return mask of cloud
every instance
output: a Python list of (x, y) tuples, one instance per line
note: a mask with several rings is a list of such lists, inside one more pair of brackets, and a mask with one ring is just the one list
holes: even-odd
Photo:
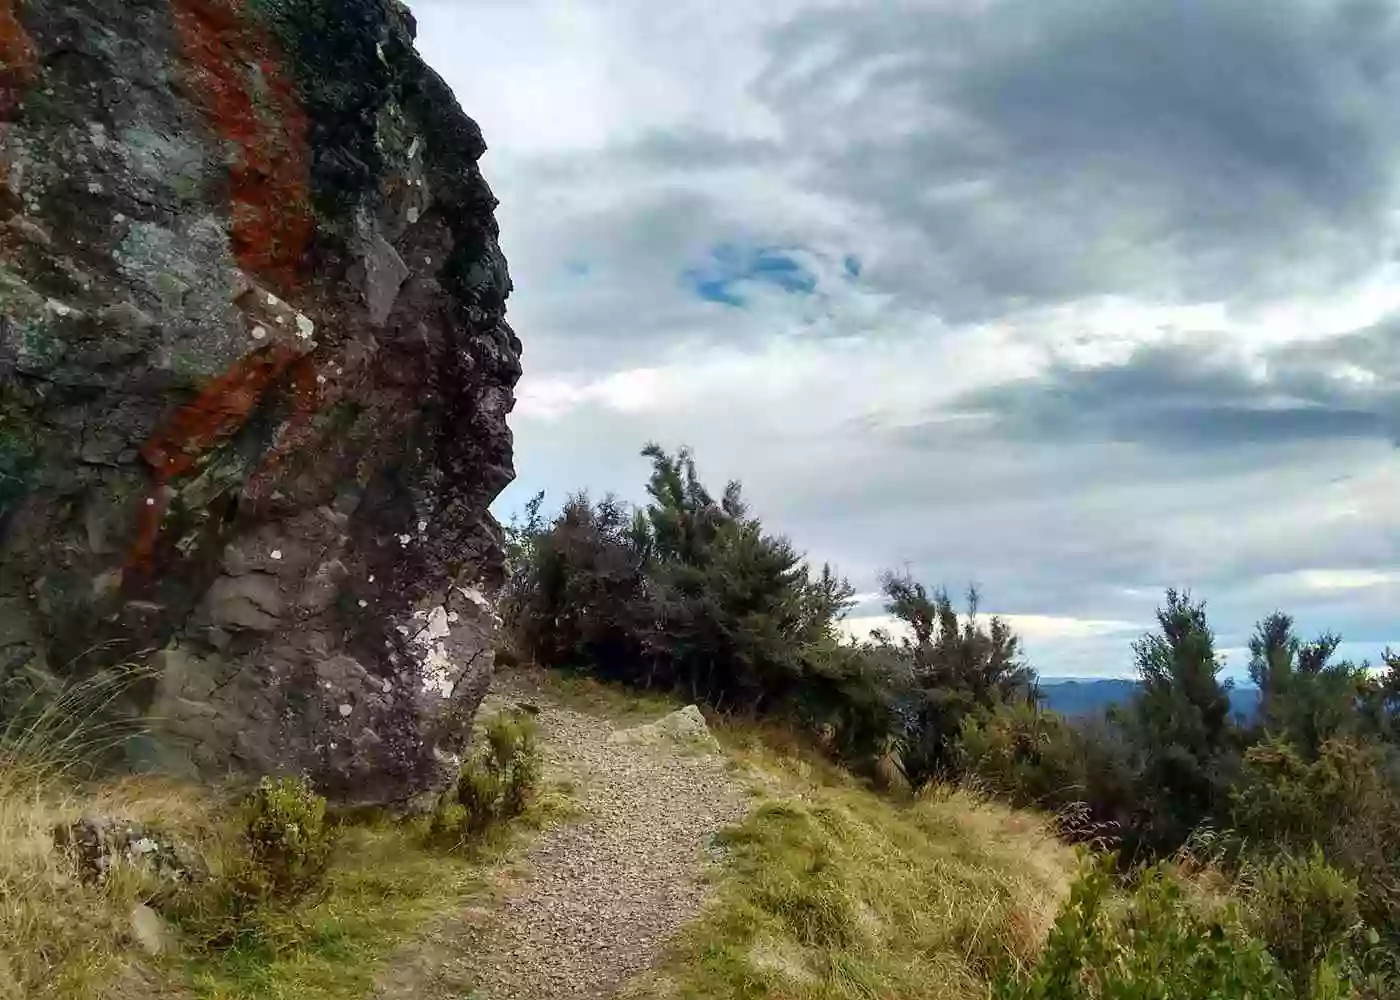
[(1143, 443), (1168, 449), (1194, 451), (1375, 438), (1400, 442), (1400, 350), (1393, 347), (1400, 330), (1387, 326), (1323, 343), (1274, 349), (1250, 355), (1195, 340), (1139, 347), (1122, 363), (1087, 365), (1059, 363), (1031, 378), (976, 390), (952, 406), (953, 413), (984, 419), (1008, 436), (1044, 441), (1089, 440)]
[(1392, 113), (1400, 88), (1392, 57), (1400, 25), (1390, 4), (1210, 0), (1165, 4), (1149, 0), (1094, 0), (1049, 4), (1031, 0), (826, 7), (808, 10), (774, 35), (776, 57), (758, 86), (809, 157), (815, 187), (858, 204), (889, 239), (889, 252), (871, 268), (878, 280), (934, 302), (950, 318), (982, 317), (1029, 305), (1124, 293), (1189, 301), (1258, 301), (1347, 282), (1395, 244), (1390, 209), (1400, 128)]
[(576, 488), (642, 500), (644, 440), (693, 445), (708, 480), (742, 479), (754, 509), (818, 561), (832, 561), (868, 593), (883, 568), (908, 569), (931, 584), (979, 584), (990, 605), (1016, 615), (1038, 666), (1079, 675), (1130, 669), (1127, 623), (1145, 630), (1165, 586), (1188, 586), (1207, 599), (1223, 645), (1243, 645), (1256, 618), (1285, 606), (1308, 632), (1334, 627), (1368, 650), (1394, 636), (1400, 544), (1400, 118), (1397, 9), (1381, 0), (1062, 0), (935, 0), (865, 5), (833, 0), (780, 0), (715, 12), (705, 3), (413, 0), (423, 46), (493, 145), (485, 161), (517, 290), (509, 303), (527, 368), (513, 419), (520, 481), (498, 506), (506, 518), (540, 488), (555, 502)]

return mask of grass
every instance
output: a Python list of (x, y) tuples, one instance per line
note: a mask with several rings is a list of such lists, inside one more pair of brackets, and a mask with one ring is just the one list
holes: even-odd
[[(896, 997), (902, 1000), (984, 1000), (997, 971), (1032, 965), (1079, 868), (1074, 850), (1055, 839), (1051, 817), (1005, 807), (969, 790), (940, 788), (903, 800), (880, 795), (826, 758), (795, 730), (779, 722), (711, 718), (712, 729), (756, 802), (746, 821), (720, 835), (715, 846), (721, 859), (713, 905), (676, 943), (661, 968), (630, 985), (628, 998), (675, 997), (697, 1000), (837, 1000)], [(551, 693), (574, 707), (626, 721), (652, 719), (680, 706), (673, 697), (642, 694), (582, 676), (550, 672), (545, 682)]]
[(197, 995), (215, 1000), (266, 997), (282, 1000), (328, 1000), (366, 994), (387, 956), (434, 915), (489, 896), (490, 886), (483, 874), (490, 852), (473, 855), (425, 850), (415, 832), (400, 824), (382, 822), (343, 828), (326, 890), (320, 898), (286, 913), (271, 914), (260, 923), (259, 935), (230, 949), (189, 959), (185, 972)]
[(125, 971), (132, 962), (118, 944), (127, 927), (128, 914), (146, 890), (136, 872), (117, 870), (100, 886), (82, 884), (54, 845), (54, 827), (75, 819), (87, 807), (194, 820), (200, 809), (187, 797), (161, 782), (120, 782), (105, 789), (97, 800), (79, 795), (76, 782), (85, 762), (102, 755), (126, 734), (108, 721), (110, 709), (138, 678), (133, 674), (112, 674), (59, 690), (42, 689), (22, 705), (0, 729), (0, 1000), (57, 997), (82, 1000)]
[[(492, 829), (470, 847), (445, 850), (429, 844), (426, 817), (414, 822), (371, 816), (341, 821), (325, 887), (304, 901), (259, 907), (242, 925), (230, 921), (221, 877), (248, 861), (239, 799), (226, 791), (149, 778), (84, 782), (85, 763), (119, 738), (93, 720), (110, 698), (94, 686), (46, 697), (36, 712), (0, 730), (0, 1000), (201, 997), (211, 1000), (327, 1000), (366, 994), (386, 959), (434, 916), (491, 898), (490, 870), (521, 838), (571, 813), (571, 803), (561, 787), (541, 788), (517, 823)], [(82, 881), (71, 861), (54, 846), (54, 830), (86, 813), (136, 821), (181, 841), (204, 859), (212, 876), (206, 886), (183, 889), (170, 908), (172, 953), (155, 960), (143, 955), (130, 939), (130, 916), (135, 905), (152, 901), (157, 888), (138, 868), (117, 866), (101, 886)], [(232, 945), (209, 939), (237, 925)]]
[[(782, 723), (711, 719), (712, 728), (756, 802), (747, 820), (722, 834), (715, 846), (722, 860), (714, 903), (673, 948), (661, 969), (633, 983), (625, 995), (634, 998), (661, 996), (715, 1000), (828, 1000), (898, 996), (899, 1000), (985, 998), (996, 971), (1034, 963), (1077, 869), (1076, 853), (1054, 837), (1050, 818), (1001, 806), (967, 790), (939, 789), (904, 802), (876, 794)], [(548, 687), (579, 707), (624, 720), (661, 715), (679, 706), (672, 698), (642, 695), (582, 677), (550, 674)]]
[(693, 928), (665, 970), (681, 997), (730, 998), (938, 998), (984, 997), (994, 972), (1009, 965), (1019, 967), (1034, 961), (1074, 872), (1073, 852), (1057, 843), (1039, 819), (996, 806), (961, 791), (947, 791), (904, 806), (890, 803), (857, 786), (823, 784), (808, 792), (765, 802), (719, 843), (726, 857), (717, 905)]
[(237, 853), (237, 803), (182, 784), (135, 779), (85, 791), (12, 765), (0, 766), (0, 1000), (86, 1000), (104, 995), (105, 986), (139, 970), (142, 981), (163, 980), (173, 996), (185, 993), (214, 1000), (320, 1000), (365, 995), (387, 957), (433, 916), (490, 900), (493, 890), (487, 871), (523, 836), (569, 813), (568, 802), (557, 789), (545, 789), (517, 825), (494, 831), (471, 851), (427, 847), (420, 825), (383, 819), (341, 826), (325, 889), (303, 904), (259, 910), (250, 929), (231, 947), (205, 946), (196, 935), (172, 927), (180, 952), (157, 965), (133, 949), (127, 934), (131, 908), (147, 899), (151, 888), (135, 870), (117, 870), (103, 887), (84, 884), (53, 845), (53, 827), (85, 812), (130, 818), (178, 836), (199, 851), (215, 873)]
[(135, 871), (116, 870), (102, 887), (79, 882), (67, 861), (54, 847), (53, 830), (57, 824), (74, 820), (85, 809), (114, 808), (124, 815), (151, 817), (198, 814), (200, 806), (183, 793), (160, 783), (126, 782), (103, 791), (100, 804), (63, 789), (46, 770), (12, 760), (0, 761), (0, 999), (11, 1000), (52, 997), (76, 1000), (94, 996), (104, 984), (122, 975), (136, 960), (122, 945), (131, 908), (144, 898), (145, 887)]
[(606, 683), (586, 674), (569, 671), (550, 670), (539, 671), (541, 682), (552, 698), (564, 705), (577, 711), (608, 717), (623, 725), (648, 722), (684, 706), (684, 702), (670, 694), (637, 690), (618, 685)]
[[(714, 905), (674, 946), (654, 978), (662, 995), (712, 999), (769, 997), (775, 999), (984, 997), (995, 970), (1032, 963), (1075, 869), (1073, 852), (1055, 841), (1042, 817), (1001, 807), (965, 791), (944, 790), (901, 802), (876, 795), (783, 727), (730, 720), (713, 724), (736, 776), (755, 796), (754, 812), (719, 838)], [(429, 848), (423, 825), (373, 817), (343, 824), (325, 890), (300, 904), (269, 909), (233, 947), (208, 947), (184, 932), (173, 955), (156, 964), (137, 956), (126, 938), (128, 914), (151, 890), (134, 871), (119, 871), (103, 886), (82, 885), (53, 846), (52, 828), (87, 811), (134, 819), (176, 835), (202, 853), (215, 871), (238, 852), (238, 810), (228, 795), (145, 778), (85, 789), (63, 761), (72, 748), (37, 753), (10, 739), (0, 759), (0, 1000), (89, 1000), (133, 970), (144, 987), (121, 995), (149, 999), (190, 995), (211, 1000), (325, 1000), (366, 995), (389, 956), (434, 917), (491, 900), (491, 870), (523, 833), (519, 827), (498, 831), (469, 853)], [(652, 720), (678, 706), (671, 697), (643, 696), (582, 677), (552, 674), (544, 682), (551, 699), (628, 724)], [(559, 789), (548, 789), (530, 807), (523, 826), (539, 828), (570, 810)]]

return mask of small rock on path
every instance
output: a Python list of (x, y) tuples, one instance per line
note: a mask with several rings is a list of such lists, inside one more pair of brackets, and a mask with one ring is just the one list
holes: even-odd
[(724, 756), (669, 742), (630, 742), (611, 739), (622, 728), (612, 720), (560, 706), (540, 685), (538, 675), (522, 672), (500, 675), (482, 713), (526, 701), (536, 706), (547, 779), (574, 781), (581, 817), (545, 831), (528, 850), (520, 873), (507, 879), (505, 899), (499, 910), (467, 912), (438, 923), (412, 950), (394, 961), (375, 992), (380, 999), (470, 997), (474, 1000), (603, 1000), (657, 961), (666, 942), (701, 911), (706, 900), (706, 849), (713, 834), (742, 818), (747, 807), (742, 785), (730, 773)]

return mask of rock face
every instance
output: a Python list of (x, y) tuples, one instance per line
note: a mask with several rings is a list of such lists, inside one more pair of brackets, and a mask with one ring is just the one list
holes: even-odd
[(489, 680), (501, 545), (487, 506), (514, 475), (508, 426), (521, 346), (503, 318), (510, 284), (492, 213), (496, 203), (476, 164), (486, 146), (443, 82), (413, 52), (414, 20), (398, 0), (0, 0), (0, 685), (12, 695), (35, 678), (63, 677), (119, 663), (151, 663), (154, 680), (144, 692), (160, 761), (211, 773), (305, 772), (341, 801), (397, 801), (441, 782)]

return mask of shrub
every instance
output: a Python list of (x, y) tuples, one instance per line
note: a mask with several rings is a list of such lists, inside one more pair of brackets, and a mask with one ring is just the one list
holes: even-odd
[(500, 713), (486, 723), (483, 740), (462, 764), (455, 786), (440, 801), (430, 821), (430, 837), (440, 842), (460, 842), (481, 837), (493, 826), (523, 813), (536, 793), (541, 771), (541, 764), (533, 721), (521, 713)]
[(1333, 818), (1327, 811), (1330, 804), (1318, 798), (1315, 768), (1304, 760), (1289, 741), (1281, 737), (1270, 737), (1248, 749), (1244, 756), (1239, 780), (1231, 793), (1235, 830), (1247, 840), (1288, 849), (1296, 847), (1305, 850), (1320, 842)]
[(264, 777), (246, 804), (246, 836), (252, 863), (265, 874), (271, 894), (286, 900), (298, 899), (322, 884), (334, 840), (333, 832), (325, 820), (326, 800), (315, 793), (304, 778), (285, 777), (274, 779)]
[(1232, 794), (1236, 827), (1258, 853), (1269, 855), (1307, 852), (1320, 845), (1328, 861), (1355, 879), (1360, 891), (1361, 917), (1376, 928), (1400, 928), (1400, 854), (1394, 847), (1400, 840), (1400, 798), (1386, 778), (1384, 749), (1378, 745), (1347, 738), (1324, 741), (1317, 760), (1308, 764), (1284, 740), (1268, 740), (1246, 751), (1240, 782)]
[(1303, 858), (1288, 858), (1260, 870), (1251, 898), (1254, 928), (1292, 982), (1296, 996), (1308, 996), (1324, 962), (1335, 968), (1341, 964), (1341, 950), (1359, 924), (1358, 891), (1354, 882), (1327, 864), (1319, 850)]
[(1085, 799), (1086, 780), (1082, 740), (1063, 717), (1027, 702), (1000, 707), (984, 717), (968, 717), (963, 723), (960, 738), (960, 757), (964, 771), (980, 785), (1017, 805), (1056, 810)]
[(1214, 915), (1201, 915), (1192, 907), (1181, 884), (1159, 867), (1146, 870), (1122, 907), (1114, 907), (1112, 898), (1111, 857), (1087, 863), (1058, 916), (1041, 957), (1028, 972), (1007, 974), (993, 987), (994, 1000), (1126, 1000), (1130, 998), (1229, 998), (1233, 1000), (1275, 1000), (1293, 995), (1276, 964), (1259, 940), (1249, 935), (1229, 907)]

